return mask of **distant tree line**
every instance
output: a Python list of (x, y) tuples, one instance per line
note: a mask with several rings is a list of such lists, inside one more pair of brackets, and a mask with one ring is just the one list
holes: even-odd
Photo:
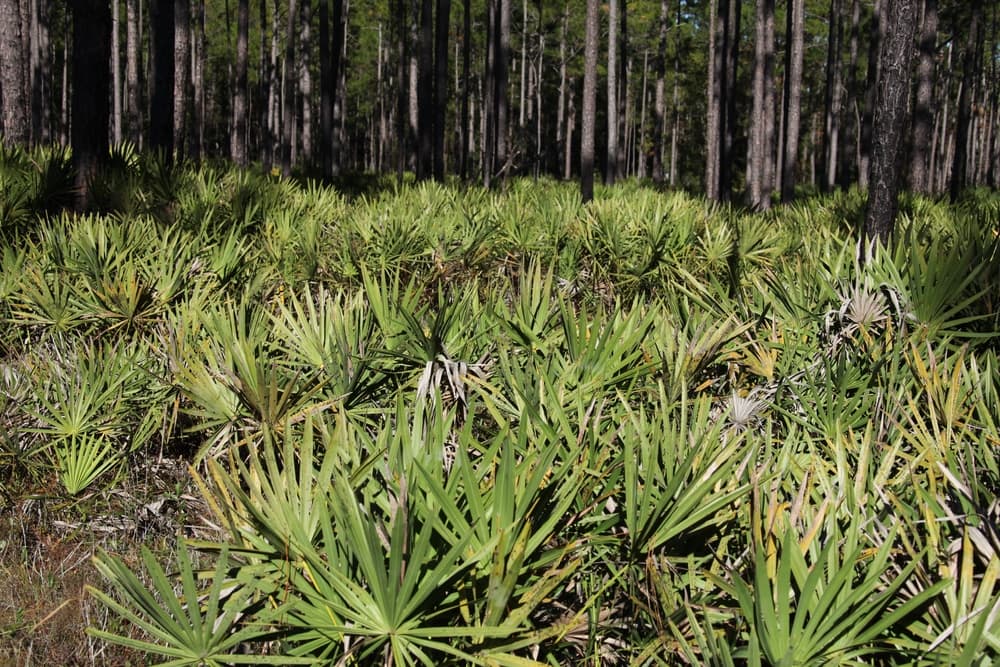
[(758, 210), (792, 199), (801, 186), (824, 192), (857, 184), (894, 200), (901, 173), (914, 192), (957, 195), (968, 185), (996, 185), (1000, 169), (999, 1), (989, 0), (413, 0), (0, 0), (0, 90), (5, 145), (72, 144), (82, 184), (113, 146), (126, 141), (182, 161), (225, 157), (240, 165), (334, 177), (343, 171), (414, 172), (418, 179), (456, 175), (491, 187), (517, 174), (580, 178), (585, 199), (591, 195), (594, 170), (608, 183), (624, 177), (648, 178), (659, 184), (703, 191), (711, 200), (739, 202)]

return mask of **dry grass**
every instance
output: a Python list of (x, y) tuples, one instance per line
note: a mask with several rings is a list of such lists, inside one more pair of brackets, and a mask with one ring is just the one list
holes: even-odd
[(129, 466), (133, 472), (110, 492), (94, 494), (73, 502), (45, 493), (23, 493), (0, 508), (0, 667), (61, 666), (89, 665), (118, 666), (147, 664), (144, 655), (97, 641), (86, 635), (87, 626), (127, 633), (135, 630), (124, 627), (84, 591), (88, 585), (101, 588), (105, 585), (90, 559), (99, 548), (112, 551), (131, 564), (138, 564), (140, 546), (145, 545), (161, 555), (161, 562), (169, 562), (176, 538), (201, 529), (188, 521), (205, 515), (194, 495), (183, 461), (155, 460), (144, 466)]

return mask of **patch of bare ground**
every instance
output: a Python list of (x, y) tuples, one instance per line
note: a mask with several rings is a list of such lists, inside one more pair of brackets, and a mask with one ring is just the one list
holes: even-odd
[[(161, 563), (170, 564), (176, 539), (189, 536), (208, 537), (212, 530), (200, 523), (208, 511), (197, 495), (183, 459), (153, 458), (144, 464), (133, 462), (126, 467), (129, 473), (110, 490), (92, 493), (72, 500), (60, 496), (54, 479), (48, 488), (23, 491), (0, 508), (0, 667), (106, 666), (111, 667), (147, 664), (143, 654), (118, 646), (108, 646), (86, 634), (87, 626), (138, 637), (140, 630), (126, 627), (85, 591), (87, 586), (108, 590), (90, 559), (102, 548), (118, 556), (131, 566), (139, 566), (141, 546), (151, 548)], [(134, 567), (141, 577), (142, 568)]]

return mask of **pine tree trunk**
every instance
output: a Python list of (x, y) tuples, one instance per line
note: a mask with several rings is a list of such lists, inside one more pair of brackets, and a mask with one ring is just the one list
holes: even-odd
[(619, 140), (614, 162), (617, 181), (627, 176), (626, 161), (626, 147), (629, 140), (630, 114), (632, 98), (629, 91), (629, 75), (631, 59), (629, 53), (628, 30), (628, 23), (627, 19), (628, 11), (627, 0), (619, 0), (620, 5), (619, 10), (620, 41), (619, 50), (619, 69), (617, 90), (618, 102)]
[(281, 168), (283, 177), (290, 177), (292, 169), (292, 143), (294, 139), (292, 120), (295, 112), (295, 92), (296, 88), (294, 78), (296, 58), (296, 39), (298, 32), (298, 0), (289, 0), (288, 4), (287, 27), (283, 73), (281, 127), (282, 131), (281, 142)]
[(112, 96), (112, 141), (115, 146), (120, 145), (123, 139), (122, 78), (120, 43), (120, 6), (118, 0), (111, 0), (111, 40)]
[(407, 35), (408, 31), (405, 10), (405, 0), (396, 0), (395, 11), (397, 50), (396, 86), (397, 100), (396, 127), (397, 145), (396, 163), (397, 183), (402, 186), (407, 159), (406, 140), (407, 97), (408, 88), (405, 82), (406, 64), (408, 60), (407, 43)]
[(668, 28), (668, 0), (661, 0), (660, 4), (658, 45), (654, 57), (654, 70), (656, 77), (654, 97), (653, 124), (651, 148), (652, 156), (652, 177), (655, 184), (662, 185), (664, 181), (663, 148), (663, 142), (665, 131), (665, 118), (666, 110), (665, 87), (666, 59)]
[(735, 87), (738, 71), (738, 58), (741, 29), (742, 0), (729, 0), (728, 14), (726, 20), (725, 61), (725, 73), (723, 79), (723, 94), (724, 106), (722, 110), (721, 136), (722, 144), (720, 148), (719, 185), (718, 197), (722, 201), (730, 201), (732, 193), (732, 167), (734, 158), (735, 133), (737, 124)]
[(560, 79), (557, 108), (557, 126), (556, 137), (562, 164), (566, 163), (566, 154), (571, 151), (570, 143), (567, 134), (566, 110), (568, 93), (567, 68), (566, 37), (568, 18), (568, 5), (564, 2), (560, 25), (559, 50), (559, 65)]
[(433, 124), (433, 175), (435, 180), (443, 183), (445, 172), (445, 159), (446, 111), (448, 103), (448, 64), (450, 12), (451, 8), (450, 0), (437, 0), (436, 13), (436, 50), (434, 62), (435, 79), (434, 84), (434, 107), (438, 112), (432, 116)]
[(868, 189), (870, 174), (871, 150), (873, 138), (873, 122), (876, 99), (876, 94), (879, 83), (879, 55), (884, 34), (883, 7), (885, 0), (875, 0), (874, 11), (871, 25), (864, 105), (864, 110), (861, 117), (859, 141), (858, 184), (863, 189)]
[(49, 56), (49, 13), (47, 0), (30, 0), (31, 8), (31, 47), (32, 61), (30, 65), (31, 89), (32, 133), (33, 143), (46, 145), (51, 142), (51, 116), (50, 112), (51, 98), (51, 62)]
[(8, 146), (27, 146), (30, 132), (25, 95), (25, 56), (28, 44), (22, 33), (22, 25), (20, 9), (18, 0), (0, 0), (0, 87), (2, 93), (3, 143)]
[(192, 120), (189, 136), (190, 155), (193, 160), (200, 161), (204, 150), (204, 146), (206, 114), (205, 103), (206, 99), (204, 74), (205, 70), (205, 6), (203, 2), (196, 2), (193, 14), (193, 19), (191, 27), (191, 51), (190, 64), (191, 68)]
[(150, 148), (155, 151), (161, 151), (167, 161), (173, 160), (174, 144), (173, 100), (174, 90), (174, 0), (151, 0), (150, 11), (151, 29), (150, 33), (151, 81), (152, 88), (150, 96)]
[(497, 51), (496, 94), (497, 121), (496, 134), (496, 162), (501, 182), (506, 185), (508, 176), (510, 155), (509, 150), (509, 89), (508, 85), (509, 77), (511, 21), (511, 0), (499, 0), (498, 47)]
[(71, 142), (75, 175), (75, 206), (79, 212), (90, 206), (89, 187), (101, 164), (107, 160), (109, 145), (110, 97), (111, 13), (109, 4), (103, 0), (79, 0), (72, 5), (73, 30), (72, 36), (73, 70), (72, 121)]
[(977, 50), (979, 46), (979, 27), (982, 21), (982, 2), (974, 2), (971, 19), (967, 34), (962, 63), (962, 80), (958, 102), (954, 157), (951, 168), (950, 197), (952, 202), (956, 202), (962, 191), (968, 184), (969, 169), (967, 162), (969, 153), (970, 131), (972, 116), (973, 85), (977, 74)]
[(859, 150), (858, 141), (860, 134), (860, 113), (857, 100), (859, 39), (860, 23), (860, 0), (851, 0), (851, 22), (849, 42), (846, 91), (847, 95), (845, 107), (848, 119), (841, 137), (841, 146), (839, 150), (838, 183), (845, 191), (853, 183), (857, 167)]
[(178, 162), (184, 161), (187, 138), (187, 115), (188, 89), (190, 82), (190, 0), (174, 0), (174, 62), (173, 115), (173, 146)]
[(773, 0), (757, 0), (755, 16), (755, 45), (753, 83), (753, 105), (751, 125), (749, 171), (748, 182), (749, 204), (752, 209), (761, 210), (765, 209), (764, 198), (765, 155), (767, 151), (765, 144), (766, 126), (766, 118), (765, 107), (772, 91), (765, 87), (765, 74), (768, 46), (766, 30), (767, 14), (769, 10), (773, 12)]
[(916, 0), (888, 0), (886, 11), (887, 24), (895, 28), (886, 32), (885, 44), (880, 53), (880, 69), (882, 73), (876, 100), (869, 195), (865, 215), (864, 236), (866, 240), (877, 239), (887, 245), (893, 229), (898, 206), (897, 198), (899, 189), (903, 136), (905, 131), (908, 97), (910, 92), (909, 65), (911, 61), (916, 12)]
[(301, 56), (299, 60), (299, 86), (301, 97), (301, 112), (299, 126), (301, 149), (300, 161), (311, 167), (313, 160), (313, 108), (312, 59), (313, 48), (312, 35), (312, 2), (308, 0), (302, 4), (301, 15)]
[(418, 37), (417, 57), (418, 75), (417, 105), (418, 115), (417, 135), (418, 139), (418, 151), (416, 169), (416, 177), (418, 181), (430, 178), (432, 174), (434, 135), (434, 81), (433, 58), (434, 52), (433, 29), (433, 0), (420, 0), (420, 26)]
[(823, 139), (822, 188), (824, 192), (831, 192), (836, 184), (837, 155), (841, 112), (841, 84), (840, 77), (841, 67), (840, 46), (842, 29), (840, 0), (832, 0), (829, 14), (828, 47), (825, 98), (825, 113)]
[(930, 194), (931, 186), (928, 170), (930, 162), (929, 153), (934, 120), (933, 106), (933, 90), (938, 20), (937, 0), (924, 0), (922, 29), (920, 34), (916, 97), (914, 111), (910, 173), (910, 187), (917, 193)]
[(584, 205), (592, 200), (594, 192), (594, 168), (597, 98), (597, 69), (599, 30), (599, 0), (587, 0), (585, 32), (584, 70), (581, 130), (581, 195)]
[(616, 162), (617, 158), (619, 121), (618, 116), (618, 50), (619, 34), (618, 30), (619, 12), (619, 0), (609, 0), (609, 18), (607, 72), (607, 148), (605, 170), (605, 182), (609, 185), (614, 185), (617, 175)]
[(126, 7), (126, 66), (127, 136), (136, 146), (140, 146), (142, 131), (142, 112), (140, 100), (139, 70), (140, 32), (138, 0), (127, 0)]
[(460, 137), (460, 159), (459, 172), (463, 181), (468, 180), (470, 168), (470, 137), (471, 131), (470, 100), (472, 93), (470, 85), (471, 57), (471, 41), (472, 37), (471, 22), (471, 0), (464, 0), (463, 7), (462, 74), (461, 122)]
[(801, 117), (801, 92), (804, 46), (804, 0), (790, 0), (791, 7), (787, 21), (788, 48), (786, 60), (786, 78), (785, 95), (786, 99), (784, 149), (781, 185), (782, 202), (790, 202), (794, 197), (795, 191)]
[(705, 187), (706, 197), (710, 200), (718, 200), (718, 177), (720, 133), (720, 123), (722, 115), (722, 83), (723, 61), (724, 25), (728, 0), (711, 0), (709, 12), (710, 22), (708, 37), (709, 44), (708, 59), (708, 68), (706, 130), (706, 148)]
[(237, 166), (244, 168), (248, 166), (247, 138), (248, 53), (249, 23), (249, 0), (238, 0), (237, 14), (236, 77), (233, 101), (233, 112), (234, 120), (232, 134), (230, 139), (231, 157)]

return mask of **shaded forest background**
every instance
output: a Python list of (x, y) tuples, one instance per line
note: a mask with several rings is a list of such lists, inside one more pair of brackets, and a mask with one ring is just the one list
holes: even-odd
[[(488, 186), (517, 174), (577, 178), (593, 164), (606, 183), (633, 176), (764, 209), (775, 196), (788, 202), (802, 186), (821, 191), (869, 184), (873, 132), (889, 37), (901, 33), (907, 38), (905, 114), (895, 121), (902, 139), (900, 163), (911, 190), (927, 193), (957, 192), (969, 185), (996, 185), (1000, 163), (998, 127), (998, 2), (946, 0), (610, 0), (259, 0), (120, 0), (4, 0), (0, 5), (3, 135), (5, 145), (73, 144), (81, 188), (111, 147), (127, 142), (139, 149), (161, 150), (180, 160), (230, 159), (239, 164), (330, 177), (346, 172), (413, 172), (418, 179), (456, 174)], [(591, 13), (595, 20), (590, 51), (586, 22)]]

